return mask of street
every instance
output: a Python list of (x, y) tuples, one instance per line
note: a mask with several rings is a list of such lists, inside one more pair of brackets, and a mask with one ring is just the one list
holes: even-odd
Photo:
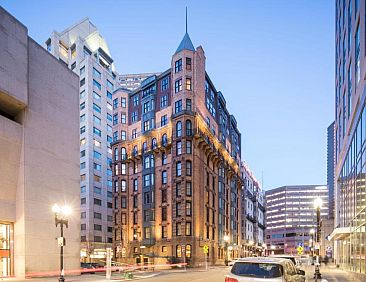
[[(125, 280), (122, 274), (114, 273), (112, 277), (112, 281), (127, 281), (142, 280), (150, 282), (168, 282), (172, 281), (177, 282), (183, 282), (187, 281), (194, 282), (201, 282), (205, 281), (214, 282), (223, 282), (224, 280), (225, 274), (229, 272), (230, 268), (228, 267), (216, 266), (218, 267), (212, 267), (207, 271), (203, 269), (187, 269), (187, 271), (181, 270), (169, 270), (157, 272), (138, 272), (134, 273), (134, 279), (129, 280)], [(317, 281), (322, 282), (343, 282), (356, 281), (349, 277), (350, 275), (346, 272), (336, 268), (333, 265), (328, 267), (321, 267), (322, 279)], [(104, 278), (106, 277), (101, 274), (91, 274), (87, 275), (66, 277), (66, 282), (86, 281), (95, 282), (111, 281)], [(313, 278), (313, 265), (305, 267), (307, 282), (315, 281)], [(56, 277), (51, 278), (44, 278), (27, 280), (27, 281), (38, 282), (46, 282), (57, 281)]]

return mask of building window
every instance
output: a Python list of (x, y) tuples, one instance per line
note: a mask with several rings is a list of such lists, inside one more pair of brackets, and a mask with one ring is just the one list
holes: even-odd
[(100, 102), (101, 100), (101, 96), (97, 93), (93, 91), (93, 96), (96, 101)]
[(167, 126), (167, 115), (163, 115), (162, 117), (161, 115), (161, 127), (165, 126), (166, 124)]
[(100, 83), (93, 79), (93, 86), (99, 90), (101, 90), (101, 84)]
[(182, 137), (182, 122), (180, 121), (179, 120), (176, 124), (176, 137)]
[(175, 73), (177, 73), (182, 70), (182, 59), (178, 59), (180, 60), (175, 61)]
[(100, 199), (94, 198), (94, 205), (101, 206), (102, 205), (102, 201)]
[(83, 87), (81, 86), (85, 85), (85, 78), (83, 78), (80, 82), (80, 87)]
[(162, 208), (162, 221), (166, 221), (167, 219), (167, 208), (168, 207), (164, 206)]
[(168, 89), (169, 81), (169, 76), (165, 77), (162, 81), (161, 86), (161, 90), (163, 91), (167, 89)]
[(356, 80), (356, 84), (358, 84), (360, 80), (360, 38), (359, 23), (356, 30), (355, 39), (355, 68)]
[(83, 125), (80, 129), (80, 134), (81, 134), (85, 133), (86, 129), (85, 125), (84, 127)]
[(113, 90), (113, 85), (107, 78), (107, 87)]
[(179, 181), (177, 184), (176, 182), (176, 187), (175, 191), (176, 197), (180, 197), (181, 195), (181, 184)]
[(132, 139), (138, 138), (137, 137), (137, 129), (133, 129), (132, 132)]
[(107, 120), (112, 121), (112, 115), (108, 113), (107, 114)]
[(150, 239), (151, 237), (151, 231), (150, 227), (145, 227), (144, 229), (144, 233), (145, 239)]
[(166, 146), (168, 142), (168, 139), (166, 134), (163, 134), (162, 138), (162, 142), (163, 146)]
[(133, 106), (138, 106), (139, 102), (139, 96), (138, 95), (134, 95), (133, 98)]
[(148, 113), (146, 112), (150, 111), (150, 102), (148, 101), (149, 102), (145, 102), (143, 106), (143, 113)]
[(192, 68), (192, 62), (191, 58), (187, 57), (186, 58), (186, 68), (187, 70), (191, 70)]
[[(182, 223), (178, 222), (176, 224), (176, 236), (181, 236), (182, 235), (181, 232), (181, 224)], [(178, 256), (181, 257), (181, 256), (182, 255)]]
[(182, 111), (182, 100), (179, 100), (175, 102), (175, 113), (178, 113)]
[(116, 109), (118, 106), (118, 98), (115, 98), (113, 101), (113, 109)]
[(114, 142), (118, 140), (118, 131), (114, 131), (116, 132), (113, 132), (113, 140)]
[(176, 164), (176, 176), (178, 177), (182, 175), (182, 166), (180, 161), (179, 160)]
[(186, 226), (185, 235), (187, 236), (191, 236), (192, 234), (192, 223), (190, 222), (186, 222)]
[(186, 182), (186, 195), (188, 196), (192, 196), (192, 183), (190, 182)]
[(186, 153), (188, 154), (192, 154), (192, 144), (190, 140), (187, 140), (186, 143)]
[(122, 124), (126, 124), (126, 114), (125, 113), (121, 113), (121, 122)]
[(192, 214), (192, 203), (190, 201), (186, 201), (186, 216), (191, 216)]
[(118, 114), (114, 114), (113, 117), (113, 125), (117, 125), (118, 123)]
[(127, 158), (127, 152), (125, 147), (122, 147), (121, 150), (121, 160), (126, 160)]
[(126, 140), (126, 131), (121, 131), (121, 140), (124, 141)]
[[(162, 238), (166, 238), (168, 237), (168, 233), (167, 226), (162, 226)], [(165, 252), (167, 251), (167, 247), (166, 246), (163, 246), (162, 248), (164, 253)], [(164, 247), (165, 247), (165, 251), (164, 248)]]
[(175, 81), (175, 93), (177, 93), (181, 91), (182, 91), (182, 79), (179, 79)]
[(133, 111), (135, 112), (132, 112), (131, 118), (131, 122), (133, 123), (137, 121), (137, 117), (138, 115), (137, 111)]
[(155, 149), (157, 148), (157, 142), (156, 138), (153, 138), (152, 141), (152, 148)]
[(133, 182), (133, 190), (134, 192), (138, 191), (138, 179), (134, 179)]
[(93, 103), (93, 110), (96, 112), (101, 113), (101, 108), (97, 105)]
[(126, 192), (127, 188), (127, 184), (126, 180), (122, 180), (121, 183), (121, 192)]
[(150, 123), (148, 119), (146, 122), (145, 120), (143, 126), (144, 132), (145, 132), (149, 130), (150, 130)]
[(127, 200), (125, 196), (122, 196), (121, 199), (121, 208), (126, 208), (127, 206)]
[(162, 203), (166, 203), (167, 201), (167, 189), (160, 190), (162, 191)]
[(191, 78), (186, 78), (186, 90), (187, 90), (191, 91), (192, 89)]
[(86, 198), (81, 198), (81, 205), (87, 204), (86, 203)]
[(162, 171), (162, 184), (167, 184), (167, 171)]
[(176, 155), (181, 155), (182, 153), (182, 142), (181, 141), (177, 141), (176, 144)]
[(108, 91), (107, 92), (107, 97), (108, 99), (112, 99), (112, 93)]
[(187, 120), (186, 123), (186, 134), (187, 136), (191, 136), (192, 134), (192, 122), (189, 120)]
[(166, 165), (167, 163), (167, 155), (164, 153), (162, 153), (162, 165)]
[(101, 137), (101, 130), (97, 129), (99, 128), (93, 127), (93, 133)]
[(191, 176), (192, 174), (192, 162), (190, 161), (186, 161), (186, 174), (187, 176)]
[(101, 78), (101, 74), (97, 69), (93, 68), (93, 76), (99, 78)]
[(85, 109), (85, 102), (84, 102), (80, 104), (80, 110), (81, 110)]
[(163, 95), (162, 97), (161, 95), (160, 108), (162, 109), (166, 107), (167, 107), (167, 95)]
[(121, 173), (122, 175), (126, 175), (126, 165), (127, 164), (123, 163), (121, 165)]
[(188, 111), (192, 111), (191, 103), (191, 99), (186, 99), (186, 110)]
[(121, 106), (122, 108), (126, 108), (126, 98), (122, 97), (121, 100)]

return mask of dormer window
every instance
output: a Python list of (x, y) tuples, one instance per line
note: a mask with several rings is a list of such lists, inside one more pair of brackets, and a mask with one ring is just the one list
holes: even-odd
[(182, 69), (182, 59), (180, 59), (176, 61), (175, 64), (175, 73), (177, 73), (181, 71)]

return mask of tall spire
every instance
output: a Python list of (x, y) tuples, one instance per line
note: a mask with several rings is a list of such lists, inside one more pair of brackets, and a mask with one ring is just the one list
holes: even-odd
[(187, 16), (188, 18), (187, 13), (187, 5), (186, 7), (186, 33), (188, 33), (188, 23)]
[(188, 34), (188, 17), (187, 6), (186, 8), (186, 23), (185, 21), (186, 27), (185, 34), (182, 40), (175, 53), (177, 53), (183, 50), (186, 50), (195, 51), (194, 45), (193, 44)]

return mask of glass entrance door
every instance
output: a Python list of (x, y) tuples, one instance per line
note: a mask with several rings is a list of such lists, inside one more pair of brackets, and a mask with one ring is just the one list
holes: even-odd
[(11, 231), (11, 225), (6, 223), (1, 223), (0, 221), (0, 278), (3, 277), (11, 276), (11, 258), (12, 260), (11, 253), (11, 240), (10, 238), (11, 234), (10, 229)]

